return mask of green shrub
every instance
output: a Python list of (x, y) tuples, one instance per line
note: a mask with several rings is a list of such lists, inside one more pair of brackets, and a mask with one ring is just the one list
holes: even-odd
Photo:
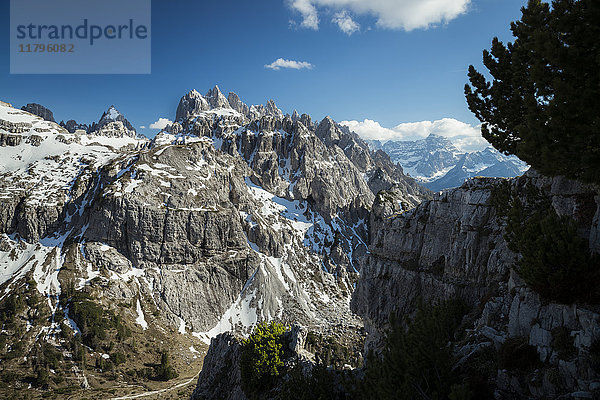
[(1, 371), (0, 372), (0, 380), (5, 383), (9, 383), (11, 384), (18, 380), (18, 375), (15, 371), (6, 369), (5, 369)]
[(167, 381), (175, 378), (179, 375), (174, 368), (170, 365), (170, 359), (168, 351), (164, 350), (161, 353), (161, 361), (159, 365), (155, 367), (155, 372), (157, 380)]
[(112, 354), (111, 354), (110, 358), (112, 362), (116, 365), (118, 365), (124, 363), (126, 360), (126, 355), (120, 352), (116, 352)]
[(63, 358), (62, 353), (55, 348), (55, 347), (48, 343), (43, 342), (41, 346), (42, 346), (42, 357), (38, 357), (38, 362), (42, 361), (42, 364), (52, 369), (58, 369)]
[(25, 309), (25, 305), (24, 296), (20, 294), (13, 293), (0, 302), (0, 324), (6, 324), (12, 327), (15, 322), (15, 317)]
[[(469, 356), (467, 361), (461, 364), (459, 372), (463, 381), (468, 387), (473, 399), (492, 399), (494, 390), (492, 383), (490, 378), (494, 379), (496, 377), (498, 368), (497, 353), (493, 345), (490, 345), (479, 349), (473, 354)], [(460, 393), (455, 393), (456, 397)]]
[(267, 323), (263, 322), (255, 327), (254, 331), (248, 339), (242, 340), (241, 346), (240, 365), (242, 384), (242, 388), (248, 397), (254, 397), (258, 393), (273, 387), (283, 368), (283, 354), (285, 326), (276, 322)]
[(50, 381), (50, 378), (48, 370), (44, 368), (39, 368), (37, 371), (35, 380), (34, 381), (35, 386), (40, 387), (44, 387), (48, 385)]
[(323, 364), (327, 367), (332, 366), (337, 369), (341, 369), (346, 364), (352, 365), (356, 364), (352, 359), (352, 353), (351, 349), (340, 344), (332, 337), (325, 337), (316, 333), (309, 331), (306, 338), (305, 347), (314, 354), (317, 362)]
[(114, 365), (110, 359), (105, 359), (102, 357), (97, 357), (96, 360), (96, 368), (101, 370), (104, 371), (112, 371), (114, 367)]
[(527, 339), (519, 337), (508, 339), (502, 344), (498, 354), (498, 365), (500, 369), (512, 370), (529, 371), (540, 364), (539, 356), (535, 347), (528, 344)]
[(11, 350), (6, 354), (5, 358), (8, 359), (13, 359), (23, 357), (25, 354), (25, 344), (23, 341), (19, 340), (18, 341), (11, 343)]
[(75, 322), (81, 331), (83, 345), (84, 344), (95, 350), (99, 349), (104, 341), (108, 339), (108, 331), (112, 329), (116, 329), (116, 337), (118, 341), (122, 341), (131, 336), (131, 330), (125, 324), (120, 316), (115, 314), (110, 310), (106, 310), (100, 305), (91, 299), (86, 293), (76, 291), (71, 300), (69, 308), (69, 315)]

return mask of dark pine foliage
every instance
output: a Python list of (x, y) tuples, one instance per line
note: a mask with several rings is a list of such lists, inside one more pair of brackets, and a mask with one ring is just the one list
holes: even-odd
[(492, 192), (491, 204), (504, 202), (503, 207), (497, 207), (498, 215), (506, 220), (505, 237), (511, 250), (521, 254), (517, 267), (518, 274), (529, 286), (546, 299), (566, 304), (577, 302), (597, 303), (600, 299), (600, 257), (590, 251), (588, 241), (579, 235), (577, 223), (571, 218), (558, 216), (548, 198), (529, 190), (524, 203), (507, 185), (501, 185)]
[(155, 375), (158, 380), (167, 381), (178, 377), (178, 374), (172, 365), (171, 365), (169, 353), (166, 349), (161, 352), (161, 360), (160, 364), (155, 367)]
[(366, 372), (361, 392), (362, 398), (393, 399), (430, 399), (469, 398), (468, 394), (469, 390), (460, 384), (460, 377), (453, 372), (454, 359), (452, 342), (456, 331), (467, 309), (462, 302), (454, 300), (430, 307), (421, 306), (412, 320), (408, 321), (406, 329), (402, 324), (393, 322), (386, 339), (386, 346), (380, 357), (369, 355)]
[(491, 49), (483, 51), (483, 62), (493, 80), (489, 81), (471, 65), (468, 74), (470, 84), (465, 85), (465, 94), (470, 109), (482, 123), (482, 134), (495, 148), (505, 153), (516, 155), (541, 173), (548, 175), (561, 175), (589, 182), (600, 182), (600, 67), (600, 0), (553, 0), (552, 6), (539, 0), (529, 0), (527, 6), (522, 8), (522, 20), (510, 24), (515, 41), (506, 45), (494, 37)]

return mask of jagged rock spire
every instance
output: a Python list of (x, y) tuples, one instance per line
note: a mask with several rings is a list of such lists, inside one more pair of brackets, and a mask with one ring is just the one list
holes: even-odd
[(111, 105), (108, 110), (103, 113), (98, 123), (94, 125), (92, 131), (101, 131), (110, 124), (114, 122), (121, 122), (124, 128), (132, 133), (127, 136), (135, 136), (136, 130), (128, 120), (118, 111), (114, 105)]
[(200, 93), (195, 90), (192, 90), (182, 97), (177, 108), (176, 115), (176, 121), (180, 121), (185, 120), (191, 115), (196, 114), (201, 111), (205, 111), (210, 109), (209, 103)]
[(232, 108), (242, 114), (247, 116), (249, 112), (249, 108), (246, 104), (242, 102), (237, 94), (231, 91), (228, 95), (228, 101), (231, 107)]
[(206, 99), (211, 108), (211, 109), (228, 108), (232, 108), (226, 97), (222, 93), (216, 84), (213, 89), (209, 90), (205, 96)]

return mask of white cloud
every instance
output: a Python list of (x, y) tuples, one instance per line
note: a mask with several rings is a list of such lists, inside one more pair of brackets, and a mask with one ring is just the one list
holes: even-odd
[(270, 64), (266, 64), (264, 67), (269, 69), (278, 70), (282, 68), (299, 69), (312, 69), (314, 66), (310, 63), (302, 61), (286, 60), (288, 59), (279, 58)]
[(463, 151), (473, 151), (480, 150), (490, 145), (481, 135), (480, 126), (475, 126), (450, 118), (445, 118), (437, 121), (424, 121), (408, 123), (403, 123), (391, 128), (382, 127), (378, 122), (367, 119), (363, 121), (342, 121), (341, 124), (346, 126), (351, 130), (355, 132), (365, 139), (379, 140), (383, 141), (394, 140), (402, 140), (406, 141), (423, 139), (431, 134), (445, 137), (451, 140), (456, 147)]
[(303, 19), (301, 25), (302, 27), (317, 30), (319, 24), (319, 20), (316, 8), (312, 3), (312, 0), (290, 0), (290, 6), (294, 9), (302, 14)]
[[(460, 15), (466, 12), (471, 0), (287, 0), (290, 7), (302, 15), (301, 26), (316, 30), (319, 26), (319, 8), (329, 11), (352, 12), (357, 15), (375, 17), (377, 21), (377, 26), (387, 29), (399, 29), (409, 31), (416, 29), (424, 29), (453, 20)], [(344, 29), (338, 22), (334, 20), (342, 30)]]
[(149, 128), (152, 129), (164, 129), (167, 125), (172, 124), (172, 123), (173, 122), (166, 118), (159, 118), (157, 121), (149, 125)]
[(143, 126), (139, 126), (140, 129), (146, 129), (146, 126), (142, 125)]
[(332, 20), (332, 22), (336, 23), (341, 31), (349, 35), (359, 30), (360, 30), (360, 25), (354, 21), (347, 11), (342, 11), (335, 14)]

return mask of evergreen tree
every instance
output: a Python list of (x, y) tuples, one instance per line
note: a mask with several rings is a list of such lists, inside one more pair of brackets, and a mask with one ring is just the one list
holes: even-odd
[(491, 83), (471, 65), (468, 74), (470, 85), (465, 85), (465, 94), (469, 108), (482, 123), (482, 135), (497, 149), (508, 154), (514, 154), (542, 173), (549, 175), (560, 175), (591, 182), (600, 182), (600, 67), (600, 0), (552, 0), (552, 6), (539, 0), (529, 0), (527, 6), (522, 8), (522, 19), (510, 24), (515, 41), (505, 45), (495, 37), (492, 42), (491, 51), (483, 50), (483, 62), (493, 79)]
[(590, 253), (588, 241), (579, 236), (576, 222), (566, 217), (559, 217), (554, 210), (549, 206), (534, 211), (531, 216), (527, 216), (520, 201), (514, 199), (513, 206), (508, 215), (506, 231), (506, 237), (512, 250), (520, 253), (522, 257), (518, 264), (518, 272), (525, 282), (537, 292), (548, 299), (567, 304), (577, 301), (597, 302), (599, 298), (598, 282), (600, 281), (600, 261), (598, 256)]
[(461, 301), (446, 301), (434, 307), (420, 306), (413, 319), (409, 321), (406, 327), (392, 320), (392, 327), (386, 338), (386, 346), (380, 357), (369, 355), (362, 393), (363, 398), (392, 399), (447, 399), (458, 381), (452, 370), (454, 361), (451, 342), (465, 312), (465, 306)]
[(155, 367), (155, 371), (157, 379), (165, 381), (176, 378), (178, 374), (175, 369), (171, 366), (169, 354), (167, 350), (163, 350), (161, 353), (161, 361), (159, 365)]

